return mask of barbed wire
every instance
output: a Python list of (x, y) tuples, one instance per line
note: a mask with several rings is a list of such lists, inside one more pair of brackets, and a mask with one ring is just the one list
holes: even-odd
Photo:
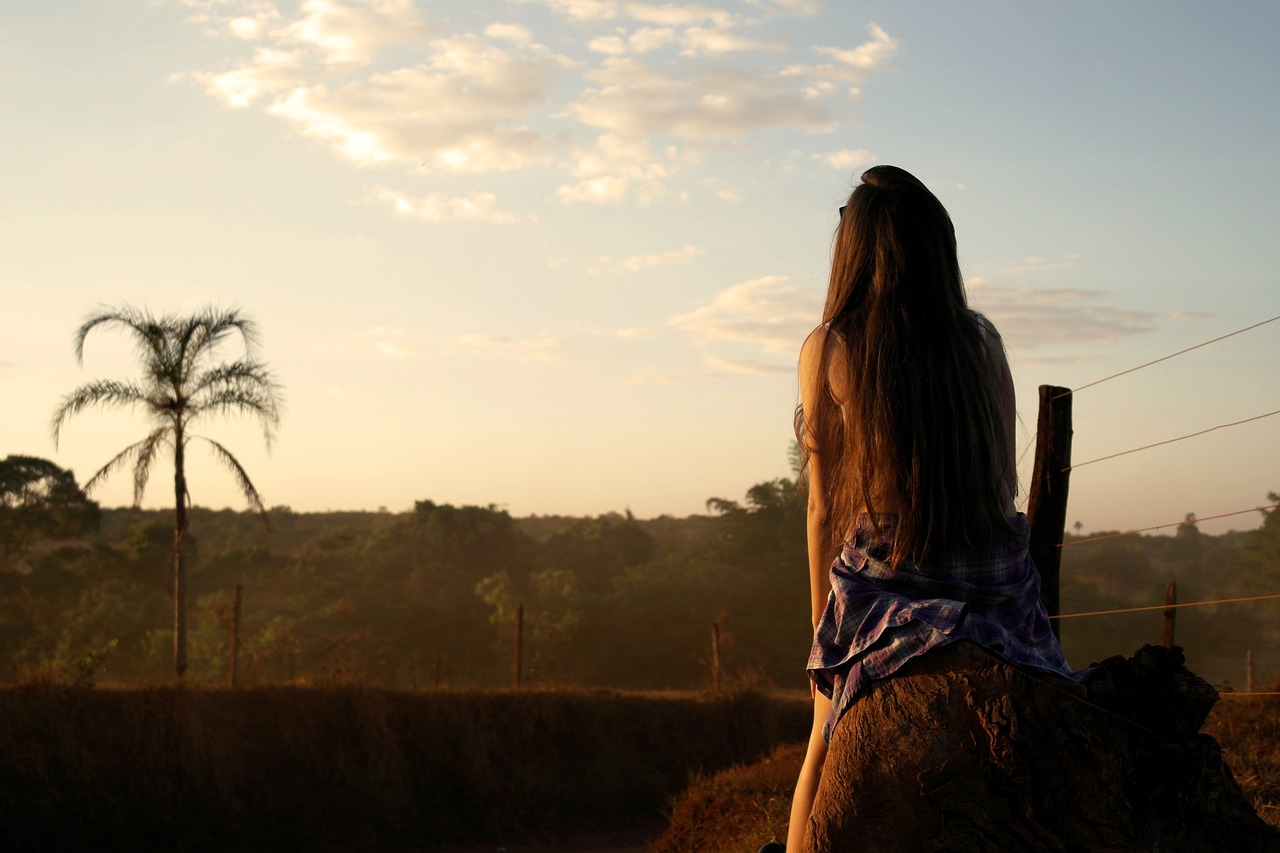
[(1216, 430), (1236, 426), (1280, 414), (1280, 409), (1234, 422), (1221, 424), (1182, 436), (1148, 444), (1143, 446), (1074, 464), (1062, 469), (1063, 473), (1094, 463), (1138, 452), (1144, 450), (1180, 441), (1208, 433)]
[[(1120, 537), (1170, 527), (1181, 526), (1188, 523), (1187, 518), (1181, 521), (1173, 522), (1120, 532), (1074, 540), (1067, 542), (1059, 543), (1058, 547), (1062, 548)], [(1252, 512), (1278, 508), (1280, 503), (1274, 503), (1267, 505), (1260, 506), (1204, 517), (1195, 516), (1195, 523), (1219, 519)]]
[(1049, 616), (1049, 620), (1056, 620), (1079, 617), (1110, 615), (1160, 610), (1164, 611), (1174, 609), (1228, 603), (1234, 603), (1265, 600), (1280, 599), (1280, 593), (1257, 596), (1252, 596), (1192, 602), (1155, 605), (1099, 611), (1095, 611), (1053, 615)]
[(1156, 359), (1102, 378), (1054, 396), (1051, 401), (1077, 393), (1105, 382), (1154, 365), (1192, 351), (1276, 321), (1280, 319), (1280, 315), (1271, 318), (1214, 338)]

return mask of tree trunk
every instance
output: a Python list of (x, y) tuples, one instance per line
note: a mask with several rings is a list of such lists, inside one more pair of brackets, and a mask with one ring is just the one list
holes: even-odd
[(174, 668), (176, 675), (181, 679), (187, 668), (185, 540), (188, 524), (187, 490), (185, 479), (184, 437), (180, 428), (174, 434), (175, 450), (174, 456), (175, 472), (175, 522), (172, 561), (173, 576), (174, 632)]
[(1058, 677), (1030, 675), (963, 641), (940, 649), (911, 663), (892, 678), (877, 682), (855, 702), (835, 728), (802, 851), (1021, 851), (1280, 850), (1280, 834), (1266, 825), (1244, 799), (1213, 738), (1197, 732), (1218, 694), (1182, 666), (1181, 650), (1147, 646), (1130, 660), (1113, 659), (1105, 664), (1115, 678), (1114, 714), (1082, 698), (1083, 688)]

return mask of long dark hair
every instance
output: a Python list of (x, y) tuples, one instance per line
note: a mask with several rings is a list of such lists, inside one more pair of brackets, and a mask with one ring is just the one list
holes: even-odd
[[(881, 506), (899, 513), (889, 562), (896, 567), (906, 560), (922, 561), (939, 550), (973, 550), (997, 528), (1009, 528), (1005, 510), (1010, 441), (1002, 415), (1001, 380), (977, 317), (968, 308), (957, 256), (954, 226), (943, 205), (916, 177), (895, 166), (877, 166), (865, 171), (843, 210), (835, 238), (830, 281), (820, 331), (825, 338), (819, 363), (819, 387), (808, 412), (797, 410), (797, 436), (804, 451), (820, 455), (832, 536), (841, 541), (853, 530), (858, 512), (865, 508), (873, 519)], [(845, 400), (833, 392), (831, 372), (847, 363)], [(832, 347), (838, 347), (846, 358), (832, 360)]]

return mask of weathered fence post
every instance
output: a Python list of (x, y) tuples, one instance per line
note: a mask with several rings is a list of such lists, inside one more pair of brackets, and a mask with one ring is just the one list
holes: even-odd
[[(1070, 389), (1042, 384), (1039, 388), (1039, 407), (1035, 458), (1027, 513), (1030, 530), (1029, 551), (1041, 577), (1041, 598), (1050, 617), (1060, 615), (1060, 564), (1065, 525), (1069, 481), (1072, 433), (1072, 398)], [(1060, 637), (1060, 620), (1054, 619), (1052, 624), (1055, 635)]]
[(235, 586), (230, 641), (230, 664), (229, 681), (230, 687), (236, 688), (238, 680), (238, 666), (241, 631), (240, 633), (242, 608), (242, 585), (238, 582)]
[(1166, 590), (1166, 608), (1164, 612), (1164, 628), (1163, 645), (1167, 648), (1174, 646), (1174, 637), (1176, 610), (1176, 581), (1169, 581)]
[(522, 663), (523, 608), (522, 603), (516, 607), (515, 622), (514, 657), (513, 668), (513, 687), (519, 689), (521, 685)]
[(430, 673), (433, 688), (439, 688), (440, 672), (440, 667), (441, 653), (437, 651), (433, 654), (433, 658)]
[(1246, 653), (1246, 676), (1245, 693), (1251, 693), (1254, 691), (1254, 666), (1252, 649), (1248, 649)]
[(714, 691), (718, 693), (720, 689), (721, 674), (720, 669), (720, 629), (717, 621), (712, 624), (711, 637), (711, 659), (712, 681)]

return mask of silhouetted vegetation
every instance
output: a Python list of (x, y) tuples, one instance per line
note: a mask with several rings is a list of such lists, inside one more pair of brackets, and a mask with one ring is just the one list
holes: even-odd
[[(77, 360), (82, 360), (87, 335), (97, 328), (125, 330), (136, 345), (141, 377), (137, 380), (92, 380), (65, 395), (52, 416), (52, 433), (56, 445), (67, 419), (90, 408), (123, 408), (142, 414), (148, 422), (148, 436), (120, 451), (84, 484), (86, 493), (123, 466), (132, 463), (135, 507), (140, 505), (155, 460), (165, 447), (173, 454), (174, 516), (170, 595), (173, 600), (173, 669), (179, 677), (187, 670), (187, 587), (186, 564), (190, 501), (185, 462), (188, 446), (194, 439), (204, 443), (230, 472), (250, 507), (266, 519), (263, 501), (243, 466), (224, 445), (193, 430), (216, 416), (247, 415), (259, 421), (269, 448), (279, 421), (278, 397), (281, 390), (268, 369), (256, 356), (257, 326), (238, 309), (206, 308), (188, 316), (158, 315), (126, 305), (93, 313), (81, 326), (73, 339)], [(215, 362), (220, 346), (232, 335), (239, 335), (244, 347), (243, 355), (231, 362)]]
[[(509, 685), (511, 680), (514, 608), (524, 607), (524, 674), (526, 684), (654, 689), (699, 689), (709, 684), (711, 626), (720, 626), (722, 668), (728, 679), (804, 689), (803, 663), (810, 639), (806, 598), (803, 491), (788, 479), (759, 483), (740, 501), (712, 499), (709, 515), (645, 520), (614, 512), (594, 518), (516, 517), (494, 506), (455, 506), (422, 500), (409, 512), (296, 513), (283, 506), (269, 510), (273, 532), (267, 534), (250, 513), (194, 508), (187, 550), (191, 567), (191, 679), (222, 684), (227, 677), (234, 586), (245, 589), (239, 678), (242, 684), (360, 684), (412, 688)], [(38, 538), (29, 543), (21, 570), (0, 571), (0, 673), (11, 682), (37, 676), (73, 682), (90, 660), (93, 681), (143, 685), (165, 679), (169, 644), (172, 515), (164, 511), (101, 510), (99, 527), (72, 538)], [(1172, 536), (1128, 536), (1073, 545), (1081, 536), (1068, 535), (1062, 573), (1062, 606), (1066, 613), (1162, 604), (1166, 581), (1176, 580), (1182, 602), (1280, 592), (1280, 568), (1274, 557), (1280, 522), (1273, 511), (1259, 530), (1213, 536), (1199, 532), (1191, 520)], [(1244, 689), (1246, 650), (1253, 649), (1258, 683), (1278, 674), (1272, 652), (1278, 601), (1180, 609), (1176, 637), (1193, 669), (1214, 683)], [(1078, 667), (1161, 639), (1161, 611), (1065, 620), (1061, 630), (1069, 660)]]
[(714, 696), (635, 695), (604, 691), (395, 691), (361, 688), (302, 688), (89, 690), (46, 684), (0, 690), (0, 801), (5, 805), (0, 844), (4, 850), (350, 850), (457, 849), (459, 842), (519, 837), (533, 831), (654, 821), (692, 775), (755, 759), (805, 725), (806, 702), (772, 700), (753, 690)]

